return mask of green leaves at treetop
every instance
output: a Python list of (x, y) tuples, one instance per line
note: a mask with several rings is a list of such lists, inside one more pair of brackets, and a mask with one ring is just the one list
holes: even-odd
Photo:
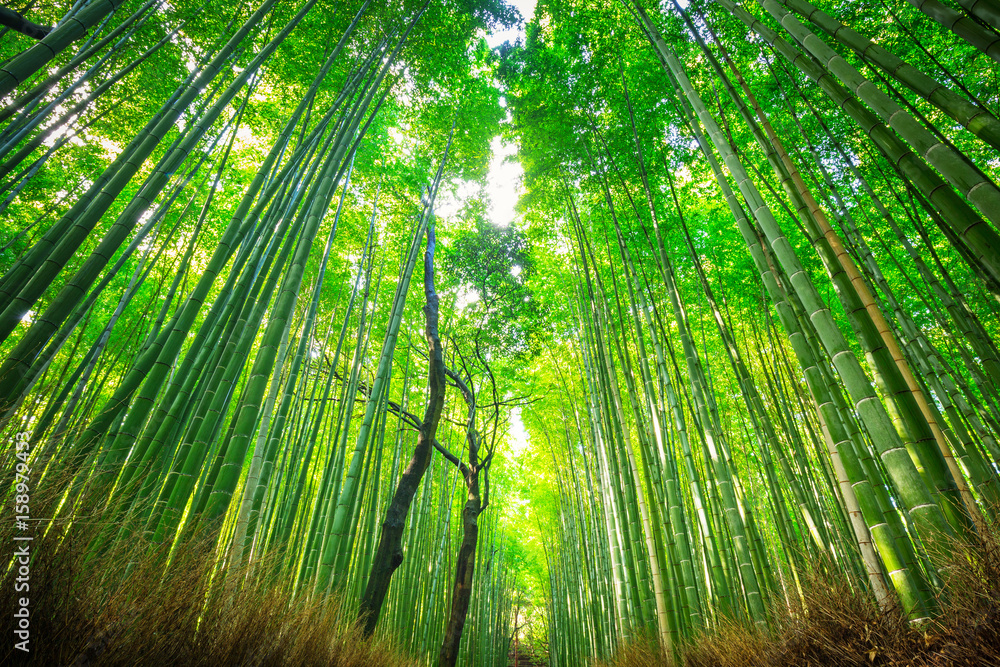
[(477, 345), (495, 358), (507, 359), (507, 363), (521, 362), (531, 353), (537, 352), (545, 315), (530, 286), (535, 274), (534, 258), (526, 235), (514, 226), (501, 227), (490, 223), (481, 213), (474, 217), (474, 228), (461, 231), (453, 236), (444, 254), (442, 275), (444, 284), (457, 288), (462, 325), (476, 332)]

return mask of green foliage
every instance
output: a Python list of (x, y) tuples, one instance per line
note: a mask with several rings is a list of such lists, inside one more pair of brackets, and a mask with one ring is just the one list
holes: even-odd
[(475, 228), (454, 235), (442, 258), (443, 285), (459, 290), (459, 299), (468, 302), (461, 310), (461, 327), (473, 330), (477, 354), (488, 353), (490, 357), (520, 363), (531, 353), (537, 352), (540, 327), (544, 316), (528, 284), (534, 276), (534, 258), (526, 236), (514, 226), (500, 227), (487, 222), (481, 212), (475, 213)]

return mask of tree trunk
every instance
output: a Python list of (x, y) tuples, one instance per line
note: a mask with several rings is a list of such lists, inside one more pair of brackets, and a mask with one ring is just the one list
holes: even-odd
[(438, 331), (438, 297), (434, 288), (433, 260), (435, 245), (434, 223), (432, 219), (427, 228), (427, 247), (424, 255), (425, 333), (429, 349), (428, 387), (429, 392), (427, 405), (415, 448), (409, 464), (402, 474), (387, 511), (377, 549), (373, 559), (370, 576), (360, 605), (359, 616), (366, 638), (373, 634), (394, 572), (403, 561), (402, 535), (409, 508), (431, 459), (433, 444), (443, 409), (445, 392), (445, 379), (443, 353)]
[(466, 482), (469, 488), (467, 501), (463, 509), (463, 538), (457, 558), (456, 575), (453, 589), (450, 615), (446, 626), (444, 638), (439, 657), (439, 667), (453, 667), (456, 663), (461, 639), (471, 598), (478, 537), (478, 518), (482, 511), (477, 470), (473, 472), (466, 471)]

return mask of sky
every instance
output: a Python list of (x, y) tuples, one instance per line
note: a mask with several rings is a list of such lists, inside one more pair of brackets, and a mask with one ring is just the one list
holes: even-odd
[[(495, 137), (492, 144), (493, 156), (490, 167), (487, 190), (491, 203), (488, 213), (491, 221), (496, 225), (507, 226), (515, 219), (514, 207), (520, 194), (520, 185), (523, 172), (518, 162), (504, 159), (515, 154), (518, 147), (514, 144), (504, 144), (500, 137)], [(495, 47), (506, 41), (513, 42), (524, 37), (524, 24), (509, 29), (496, 31), (486, 37), (488, 45)], [(529, 21), (533, 16), (536, 0), (507, 0), (519, 10), (525, 21)]]
[[(521, 193), (521, 185), (523, 170), (518, 162), (512, 158), (518, 152), (516, 143), (506, 143), (497, 135), (491, 143), (492, 157), (488, 174), (486, 191), (490, 201), (488, 216), (493, 224), (504, 227), (509, 226), (516, 218), (515, 205)], [(475, 187), (473, 183), (466, 186), (460, 186), (454, 196), (447, 192), (442, 192), (436, 203), (436, 213), (444, 218), (456, 215), (460, 209), (465, 198), (469, 196)], [(524, 39), (524, 23), (509, 29), (499, 30), (486, 35), (486, 40), (491, 49), (507, 41), (514, 42), (519, 38)], [(525, 21), (529, 21), (533, 15), (536, 2), (532, 0), (506, 0), (518, 9)]]
[[(491, 203), (489, 213), (490, 220), (495, 224), (505, 226), (510, 224), (515, 218), (514, 207), (520, 194), (520, 187), (523, 170), (517, 161), (505, 161), (506, 157), (514, 155), (517, 149), (516, 143), (505, 145), (499, 137), (495, 137), (492, 144), (493, 156), (490, 167), (487, 190)], [(516, 408), (511, 411), (510, 430), (508, 434), (508, 443), (513, 457), (517, 457), (528, 447), (528, 436), (521, 419), (521, 408)], [(514, 42), (519, 36), (523, 41), (524, 29), (523, 24), (511, 29), (497, 31), (487, 36), (487, 43), (494, 48), (506, 41)], [(535, 0), (507, 0), (518, 9), (526, 21), (530, 21), (534, 13)]]
[[(491, 47), (495, 47), (506, 41), (514, 42), (519, 36), (523, 37), (524, 33), (523, 24), (506, 30), (499, 30), (487, 36), (487, 42)], [(536, 0), (507, 0), (508, 4), (512, 5), (518, 9), (526, 22), (531, 20), (536, 4)]]

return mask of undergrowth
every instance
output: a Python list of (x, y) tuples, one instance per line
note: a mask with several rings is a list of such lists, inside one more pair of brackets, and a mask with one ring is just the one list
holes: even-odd
[[(354, 617), (333, 597), (314, 600), (291, 596), (278, 580), (264, 574), (273, 571), (266, 558), (240, 570), (218, 570), (216, 553), (208, 540), (191, 539), (172, 553), (153, 546), (138, 532), (115, 539), (117, 524), (109, 525), (110, 510), (93, 499), (78, 506), (73, 519), (57, 519), (46, 532), (47, 519), (32, 519), (28, 530), (18, 530), (7, 509), (0, 525), (0, 538), (5, 554), (0, 572), (0, 636), (7, 638), (0, 646), (0, 665), (135, 667), (145, 665), (233, 667), (305, 666), (358, 667), (409, 667), (416, 664), (385, 639), (364, 640), (352, 622)], [(51, 518), (70, 479), (56, 474), (31, 492), (31, 516)], [(28, 592), (15, 592), (18, 564), (10, 559), (18, 544), (14, 536), (32, 536)], [(28, 597), (30, 653), (15, 649), (16, 612), (21, 597)], [(111, 545), (94, 551), (95, 540)], [(101, 533), (110, 528), (108, 540)]]
[(611, 662), (596, 662), (597, 667), (978, 667), (1000, 664), (1000, 531), (995, 524), (982, 532), (938, 542), (931, 555), (945, 584), (938, 598), (939, 608), (933, 619), (919, 626), (911, 625), (898, 606), (882, 610), (867, 587), (851, 586), (846, 578), (832, 575), (830, 567), (802, 573), (803, 603), (792, 608), (782, 603), (773, 603), (769, 630), (730, 620), (701, 634), (680, 648), (678, 660), (663, 654), (653, 642), (640, 641), (621, 647)]

